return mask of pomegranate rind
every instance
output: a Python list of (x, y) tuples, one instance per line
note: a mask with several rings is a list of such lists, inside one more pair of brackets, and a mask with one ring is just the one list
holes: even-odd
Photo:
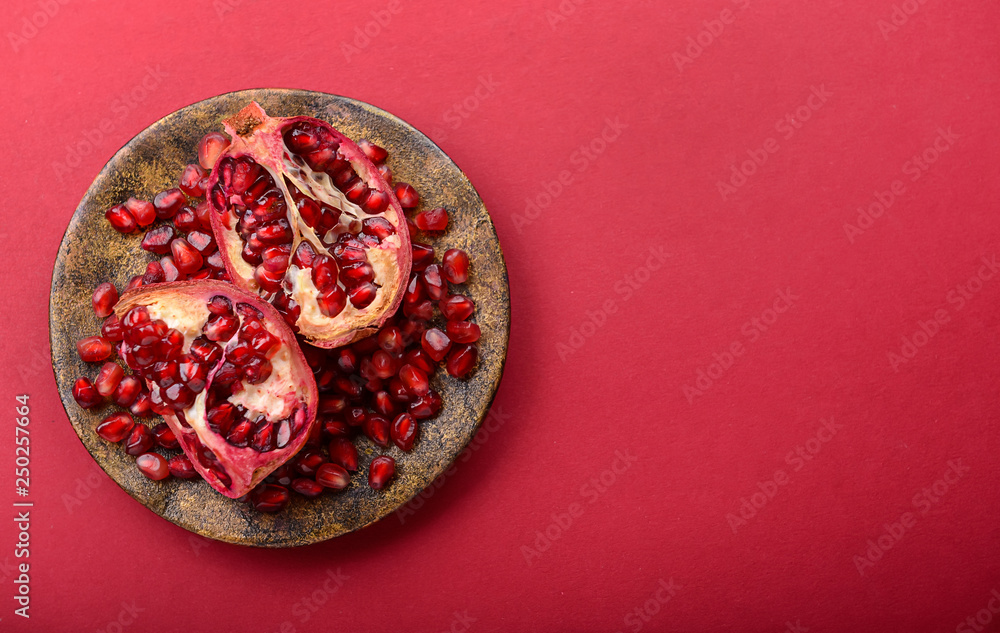
[[(304, 411), (305, 419), (303, 427), (287, 446), (263, 453), (249, 447), (240, 449), (230, 444), (222, 437), (209, 429), (205, 417), (204, 401), (222, 361), (209, 373), (206, 388), (198, 395), (194, 404), (183, 412), (189, 426), (183, 426), (176, 415), (166, 414), (162, 417), (174, 433), (182, 449), (198, 472), (215, 490), (230, 498), (237, 498), (246, 494), (276, 469), (296, 455), (306, 442), (316, 421), (318, 392), (312, 372), (293, 333), (275, 308), (253, 295), (222, 281), (205, 280), (173, 282), (142, 286), (126, 292), (115, 307), (115, 312), (121, 319), (135, 306), (161, 306), (165, 303), (181, 307), (180, 313), (190, 315), (198, 304), (204, 307), (212, 296), (221, 295), (230, 299), (234, 304), (247, 303), (263, 314), (262, 323), (279, 339), (288, 352), (290, 375), (294, 377), (294, 394)], [(232, 481), (228, 486), (200, 462), (198, 455), (202, 445), (216, 455), (224, 455), (226, 470)], [(183, 328), (168, 322), (171, 327), (187, 332), (186, 349), (190, 346), (192, 336), (201, 329), (203, 322)], [(147, 387), (154, 388), (150, 382), (146, 381)]]
[[(311, 117), (269, 117), (257, 102), (252, 102), (223, 124), (233, 142), (219, 157), (209, 178), (207, 191), (211, 192), (219, 180), (219, 171), (225, 157), (252, 156), (256, 162), (266, 168), (283, 190), (282, 178), (285, 148), (282, 132), (298, 122), (308, 122), (329, 131), (340, 145), (339, 151), (369, 188), (385, 193), (389, 201), (388, 207), (381, 215), (394, 225), (398, 242), (394, 249), (372, 246), (368, 252), (373, 265), (383, 272), (376, 280), (380, 287), (377, 297), (371, 305), (359, 309), (348, 303), (343, 312), (332, 318), (322, 314), (312, 297), (311, 303), (297, 301), (302, 311), (296, 323), (300, 335), (311, 345), (323, 348), (336, 348), (375, 334), (390, 316), (396, 313), (402, 301), (412, 262), (411, 243), (405, 215), (392, 187), (383, 177), (378, 168), (353, 141), (327, 122)], [(226, 226), (224, 211), (217, 208), (209, 195), (213, 210), (211, 217), (212, 228), (226, 270), (233, 283), (244, 291), (265, 295), (253, 275), (253, 268), (243, 261), (241, 255), (243, 243), (234, 227)], [(309, 269), (299, 271), (297, 283), (310, 288)], [(293, 222), (293, 229), (296, 233), (292, 246), (293, 253), (300, 242), (299, 227)], [(295, 206), (290, 196), (285, 192), (290, 217)], [(328, 249), (320, 248), (318, 252), (326, 254)]]

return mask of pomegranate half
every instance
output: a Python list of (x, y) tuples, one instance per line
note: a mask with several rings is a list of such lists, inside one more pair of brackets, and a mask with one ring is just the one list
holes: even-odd
[(272, 118), (254, 101), (223, 124), (232, 141), (216, 162), (207, 184), (213, 231), (228, 273), (236, 285), (269, 301), (308, 343), (330, 349), (372, 335), (400, 305), (411, 269), (412, 253), (405, 215), (392, 189), (359, 146), (324, 121), (309, 117)]
[(185, 281), (142, 286), (126, 292), (114, 309), (122, 324), (123, 337), (120, 353), (125, 362), (149, 386), (152, 409), (162, 415), (194, 467), (212, 487), (227, 497), (240, 498), (299, 451), (307, 440), (315, 421), (318, 393), (312, 372), (292, 332), (277, 311), (259, 298), (220, 281)]

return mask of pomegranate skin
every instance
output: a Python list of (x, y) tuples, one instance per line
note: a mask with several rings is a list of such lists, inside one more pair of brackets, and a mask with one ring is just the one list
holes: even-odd
[[(373, 285), (363, 283), (348, 294), (353, 299), (342, 312), (329, 317), (320, 309), (307, 311), (305, 305), (295, 322), (299, 334), (311, 345), (324, 348), (339, 347), (373, 335), (400, 306), (411, 268), (412, 252), (404, 212), (391, 186), (385, 180), (377, 167), (354, 142), (328, 123), (311, 117), (269, 117), (256, 102), (252, 102), (223, 124), (232, 141), (216, 162), (207, 184), (209, 200), (213, 209), (211, 216), (212, 230), (227, 272), (233, 283), (243, 290), (267, 297), (272, 296), (279, 284), (249, 266), (242, 256), (244, 243), (233, 226), (228, 226), (229, 208), (219, 208), (215, 194), (226, 157), (251, 157), (279, 183), (289, 210), (288, 216), (292, 238), (290, 250), (292, 255), (304, 241), (310, 243), (319, 255), (331, 253), (323, 244), (308, 236), (292, 195), (282, 182), (290, 172), (288, 154), (282, 134), (298, 123), (305, 122), (329, 132), (339, 146), (338, 152), (348, 161), (360, 180), (383, 198), (384, 208), (373, 217), (392, 219), (396, 230), (384, 247), (371, 247), (371, 251), (384, 251), (372, 261), (380, 267)], [(347, 298), (339, 298), (331, 304), (340, 306)], [(365, 303), (360, 307), (350, 305), (357, 299)], [(375, 299), (371, 298), (371, 288), (377, 288)], [(346, 198), (355, 202), (348, 191)], [(312, 301), (318, 298), (318, 290)]]

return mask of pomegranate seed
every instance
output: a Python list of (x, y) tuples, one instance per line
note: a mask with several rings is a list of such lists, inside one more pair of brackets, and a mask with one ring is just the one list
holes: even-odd
[(92, 297), (92, 306), (97, 317), (104, 318), (112, 314), (114, 306), (117, 304), (119, 298), (117, 288), (111, 282), (106, 282), (99, 285), (95, 290)]
[(441, 275), (440, 267), (436, 264), (431, 264), (423, 272), (423, 281), (428, 295), (433, 301), (438, 301), (444, 298), (447, 292), (447, 285)]
[(368, 479), (369, 485), (372, 489), (379, 490), (383, 488), (395, 474), (395, 462), (392, 457), (384, 456), (379, 456), (372, 460), (369, 470), (369, 475)]
[(292, 481), (290, 486), (293, 491), (308, 498), (314, 498), (320, 495), (325, 488), (312, 479), (298, 478)]
[(475, 306), (473, 302), (468, 298), (462, 295), (453, 295), (446, 298), (439, 303), (440, 310), (447, 320), (452, 321), (463, 321), (469, 318), (473, 314)]
[(375, 415), (369, 415), (366, 419), (363, 429), (366, 436), (379, 446), (384, 448), (388, 447), (390, 440), (391, 427), (390, 423), (386, 418)]
[(361, 139), (356, 142), (359, 147), (371, 161), (377, 165), (382, 163), (386, 160), (388, 153), (385, 149), (365, 139)]
[(344, 422), (340, 420), (326, 420), (322, 425), (323, 432), (332, 437), (343, 435), (345, 436), (350, 434), (350, 427)]
[(448, 249), (444, 254), (442, 268), (444, 276), (449, 282), (456, 284), (461, 284), (466, 282), (468, 278), (469, 258), (467, 254), (463, 251), (458, 249)]
[(430, 390), (426, 395), (416, 397), (409, 405), (409, 413), (419, 420), (431, 418), (435, 416), (440, 410), (442, 403), (440, 396), (434, 390)]
[(113, 352), (113, 348), (110, 341), (102, 337), (93, 336), (82, 339), (77, 343), (77, 350), (82, 360), (86, 362), (98, 362), (103, 361), (109, 358)]
[(187, 479), (196, 478), (198, 474), (189, 458), (186, 455), (182, 454), (170, 458), (167, 463), (170, 474), (177, 478)]
[(433, 263), (435, 251), (433, 247), (424, 244), (413, 242), (411, 246), (413, 254), (412, 263), (412, 271), (417, 272), (424, 271), (429, 265)]
[(377, 292), (377, 288), (372, 282), (365, 282), (349, 290), (348, 295), (352, 304), (359, 310), (368, 307), (375, 299)]
[(85, 377), (81, 377), (75, 381), (72, 392), (74, 398), (79, 406), (85, 409), (90, 409), (102, 403), (103, 399), (97, 391), (89, 379)]
[(148, 262), (146, 271), (142, 279), (143, 285), (148, 285), (156, 283), (162, 283), (165, 278), (164, 270), (158, 261)]
[(338, 273), (338, 269), (337, 265), (333, 259), (324, 255), (314, 256), (312, 267), (312, 280), (317, 289), (321, 292), (328, 290), (337, 283)]
[[(142, 391), (142, 383), (137, 377), (130, 375), (122, 377), (112, 395), (112, 401), (117, 405), (124, 408), (130, 407)], [(98, 379), (100, 381), (100, 374)]]
[(424, 332), (421, 344), (424, 351), (436, 362), (442, 361), (450, 350), (452, 342), (448, 336), (438, 328), (432, 328)]
[(399, 376), (404, 386), (409, 392), (419, 396), (429, 393), (429, 383), (427, 375), (424, 371), (412, 365), (407, 364), (402, 366), (399, 372)]
[(428, 376), (432, 375), (436, 370), (437, 366), (433, 360), (420, 348), (414, 348), (407, 352), (404, 357), (404, 362), (417, 368), (425, 372)]
[(404, 314), (412, 319), (427, 321), (433, 318), (434, 311), (433, 304), (430, 300), (425, 300), (413, 305), (404, 305)]
[(205, 337), (210, 341), (229, 341), (236, 333), (240, 325), (239, 318), (233, 315), (227, 316), (212, 316), (206, 323), (203, 329)]
[(175, 236), (175, 231), (173, 226), (169, 225), (164, 225), (148, 230), (141, 243), (141, 248), (147, 251), (161, 255), (164, 255), (170, 252), (170, 244)]
[(479, 340), (481, 333), (480, 328), (477, 324), (466, 321), (448, 321), (446, 327), (448, 335), (453, 341), (462, 344), (466, 344), (473, 343)]
[(457, 378), (465, 378), (470, 374), (477, 361), (478, 351), (474, 345), (462, 345), (456, 347), (451, 353), (446, 364), (446, 368), (449, 374)]
[(360, 407), (351, 407), (346, 413), (345, 420), (352, 426), (361, 426), (364, 422), (367, 416), (365, 409)]
[(124, 205), (136, 221), (139, 226), (144, 227), (153, 223), (156, 219), (156, 214), (154, 206), (151, 202), (130, 197)]
[(121, 442), (131, 432), (135, 425), (135, 422), (129, 414), (124, 412), (119, 412), (106, 417), (96, 428), (96, 433), (102, 438), (107, 441), (115, 443)]
[(421, 212), (415, 216), (413, 221), (420, 230), (427, 231), (443, 231), (447, 229), (448, 223), (448, 213), (443, 207)]
[(249, 495), (249, 499), (252, 506), (260, 512), (273, 513), (283, 510), (287, 505), (290, 499), (290, 494), (287, 488), (279, 485), (271, 484), (263, 484), (256, 487)]
[(155, 439), (149, 428), (141, 424), (135, 424), (125, 441), (125, 452), (130, 455), (137, 456), (147, 452), (154, 446)]
[(202, 230), (211, 233), (212, 229), (211, 222), (211, 207), (207, 201), (202, 201), (195, 207), (195, 216)]
[(208, 174), (204, 168), (196, 164), (188, 164), (183, 172), (179, 181), (179, 186), (182, 191), (190, 197), (199, 198), (205, 196), (205, 191), (201, 183)]
[(378, 335), (378, 343), (380, 348), (392, 354), (401, 354), (405, 348), (405, 343), (403, 339), (402, 334), (398, 328), (394, 326), (390, 326), (382, 329)]
[(114, 342), (123, 341), (123, 329), (120, 321), (117, 315), (112, 312), (103, 323), (101, 328), (102, 336), (110, 341)]
[(151, 432), (157, 445), (167, 449), (179, 449), (179, 443), (174, 433), (166, 423), (160, 423), (151, 428)]
[(130, 233), (136, 230), (137, 226), (136, 220), (124, 205), (119, 204), (108, 209), (105, 214), (106, 218), (111, 224), (114, 229), (121, 233), (126, 234)]
[(203, 259), (200, 253), (184, 238), (175, 238), (170, 245), (172, 255), (177, 268), (181, 273), (190, 274), (195, 272), (203, 266)]
[(211, 234), (201, 231), (193, 231), (187, 234), (187, 241), (204, 257), (209, 255), (216, 250), (216, 244)]
[(329, 446), (329, 453), (331, 462), (340, 466), (349, 471), (358, 471), (358, 452), (356, 447), (352, 441), (346, 436), (334, 437)]
[(404, 182), (400, 182), (395, 185), (394, 190), (395, 194), (403, 209), (415, 209), (419, 204), (419, 195), (415, 189), (409, 184)]
[(161, 267), (164, 273), (164, 281), (171, 282), (181, 280), (185, 277), (178, 269), (172, 257), (168, 255), (161, 259), (160, 262)]
[(113, 362), (106, 362), (101, 368), (94, 382), (95, 387), (100, 395), (104, 397), (108, 397), (112, 395), (120, 384), (124, 375), (124, 370), (117, 364)]
[[(389, 194), (380, 191), (372, 190), (362, 206), (367, 213), (374, 214), (378, 214), (382, 213), (388, 208), (390, 200)], [(389, 235), (394, 234), (395, 230), (390, 226)], [(381, 218), (368, 218), (370, 220), (383, 219)], [(380, 234), (380, 239), (385, 239)]]
[(228, 443), (240, 448), (245, 447), (249, 444), (250, 436), (253, 431), (253, 423), (245, 419), (234, 425), (226, 437)]
[(183, 206), (173, 219), (174, 225), (180, 230), (186, 232), (194, 230), (200, 227), (200, 224), (194, 210), (189, 206)]
[(382, 390), (375, 393), (373, 400), (373, 408), (379, 413), (385, 416), (393, 416), (397, 411), (396, 405), (387, 391)]
[(419, 430), (418, 422), (412, 416), (407, 413), (402, 413), (394, 420), (391, 431), (392, 440), (402, 451), (407, 452), (411, 450), (418, 436)]
[(128, 283), (125, 288), (125, 291), (131, 290), (142, 286), (143, 282), (143, 275), (136, 275), (131, 277)]
[(220, 155), (227, 149), (230, 144), (230, 140), (222, 133), (213, 131), (208, 133), (199, 141), (198, 148), (198, 160), (200, 165), (206, 170), (212, 170)]
[(306, 477), (314, 477), (319, 468), (327, 461), (322, 454), (312, 451), (301, 454), (295, 461), (292, 466), (297, 472)]
[(335, 317), (343, 311), (347, 303), (347, 296), (344, 291), (340, 286), (335, 285), (320, 294), (317, 298), (317, 303), (322, 313), (328, 317)]
[(136, 460), (136, 465), (141, 472), (148, 478), (155, 481), (163, 480), (171, 475), (171, 471), (165, 458), (159, 454), (153, 453), (146, 453), (138, 456)]
[(130, 413), (135, 417), (150, 417), (151, 413), (151, 404), (150, 395), (145, 392), (140, 392), (129, 408)]
[(338, 414), (343, 412), (347, 407), (347, 400), (343, 396), (335, 395), (328, 395), (324, 394), (319, 398), (318, 412), (322, 414)]
[(183, 206), (187, 204), (187, 199), (184, 194), (180, 189), (175, 188), (157, 193), (153, 200), (157, 219), (173, 219)]
[(378, 166), (378, 170), (387, 183), (392, 184), (393, 180), (393, 175), (391, 169), (384, 163)]
[(344, 468), (336, 464), (328, 463), (322, 465), (316, 473), (316, 482), (322, 486), (333, 489), (340, 490), (347, 488), (350, 484), (350, 475)]

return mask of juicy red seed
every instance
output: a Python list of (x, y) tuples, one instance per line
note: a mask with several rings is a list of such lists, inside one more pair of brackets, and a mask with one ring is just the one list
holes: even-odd
[(426, 295), (425, 289), (419, 275), (414, 274), (411, 279), (404, 292), (404, 302), (408, 305), (414, 305), (424, 300)]
[(273, 371), (273, 367), (269, 360), (257, 356), (251, 359), (243, 368), (244, 377), (247, 382), (254, 385), (262, 383), (268, 379)]
[(113, 362), (106, 362), (101, 368), (94, 382), (95, 387), (100, 395), (104, 397), (109, 397), (114, 393), (121, 381), (124, 375), (124, 370), (117, 364)]
[(360, 283), (370, 282), (374, 280), (375, 274), (373, 267), (367, 262), (356, 262), (342, 267), (340, 271), (339, 279), (347, 286), (353, 286)]
[(336, 364), (341, 371), (347, 374), (353, 373), (357, 367), (357, 356), (350, 348), (342, 348), (335, 352), (336, 356)]
[(206, 170), (212, 170), (219, 157), (226, 149), (230, 144), (230, 140), (220, 132), (214, 131), (208, 133), (199, 141), (198, 148), (198, 156), (199, 164)]
[(136, 275), (131, 277), (128, 283), (125, 288), (125, 291), (131, 290), (142, 286), (143, 282), (143, 278), (142, 275)]
[(321, 140), (317, 129), (309, 123), (304, 121), (300, 121), (292, 126), (284, 132), (283, 136), (285, 143), (289, 150), (295, 153), (300, 154), (306, 153), (314, 151), (320, 147)]
[(426, 419), (434, 417), (440, 410), (442, 403), (440, 396), (434, 390), (430, 390), (426, 395), (416, 397), (409, 403), (409, 413), (418, 419)]
[(136, 424), (129, 414), (124, 412), (120, 412), (111, 415), (103, 419), (101, 423), (96, 427), (96, 433), (102, 438), (107, 441), (115, 443), (122, 441), (125, 437), (129, 435)]
[(189, 458), (186, 455), (182, 454), (170, 458), (167, 463), (170, 473), (175, 477), (186, 479), (197, 477), (198, 474)]
[(443, 208), (437, 208), (431, 210), (419, 212), (414, 218), (414, 222), (419, 229), (425, 231), (443, 231), (447, 229), (448, 223), (448, 212)]
[(222, 356), (222, 350), (220, 346), (202, 337), (193, 340), (189, 350), (190, 354), (202, 362), (208, 364), (215, 364)]
[(339, 436), (332, 439), (329, 445), (329, 449), (330, 461), (349, 471), (357, 471), (358, 467), (358, 451), (351, 439), (345, 436)]
[(317, 289), (321, 292), (329, 289), (337, 283), (338, 269), (336, 262), (331, 258), (325, 255), (318, 255), (313, 258), (312, 265), (312, 280)]
[(184, 232), (195, 230), (201, 225), (194, 210), (188, 206), (183, 206), (173, 219), (174, 225), (179, 229)]
[(340, 490), (347, 488), (350, 484), (350, 475), (344, 468), (336, 464), (328, 463), (322, 465), (316, 473), (316, 482), (325, 487)]
[(208, 301), (207, 306), (210, 312), (214, 315), (233, 315), (233, 309), (232, 302), (227, 297), (220, 295), (215, 295)]
[(308, 498), (314, 498), (320, 495), (325, 488), (311, 479), (301, 478), (297, 478), (292, 481), (290, 485), (291, 489), (300, 494)]
[(237, 447), (246, 447), (249, 443), (250, 437), (253, 430), (253, 423), (245, 419), (234, 425), (226, 437), (227, 442)]
[(206, 338), (210, 341), (228, 341), (237, 332), (240, 325), (239, 319), (234, 315), (229, 316), (212, 316), (206, 323), (203, 329)]
[(342, 396), (325, 394), (319, 397), (318, 413), (323, 414), (338, 414), (343, 412), (347, 407), (347, 400)]
[(132, 429), (125, 441), (125, 452), (130, 455), (137, 456), (149, 451), (155, 443), (155, 439), (149, 428), (141, 424), (136, 424)]
[(251, 504), (257, 511), (269, 513), (273, 513), (281, 511), (288, 505), (290, 498), (290, 493), (286, 487), (274, 484), (263, 484), (258, 486), (250, 493), (249, 498)]
[(351, 289), (348, 293), (351, 302), (357, 309), (363, 309), (370, 305), (376, 297), (377, 292), (377, 288), (372, 282), (365, 282)]
[(447, 290), (447, 285), (441, 275), (440, 267), (436, 264), (432, 264), (423, 271), (423, 280), (428, 296), (433, 300), (438, 301), (445, 297)]
[(112, 396), (112, 401), (117, 405), (124, 408), (130, 407), (142, 391), (142, 383), (137, 377), (130, 375), (123, 377), (117, 386)]
[(352, 426), (361, 426), (364, 422), (367, 416), (365, 409), (360, 407), (353, 407), (347, 410), (345, 417), (346, 421)]
[(345, 196), (349, 202), (359, 205), (363, 205), (367, 200), (370, 194), (370, 190), (363, 180), (358, 179), (350, 188), (345, 190)]
[(184, 238), (175, 238), (171, 243), (171, 252), (177, 268), (181, 273), (190, 274), (195, 272), (202, 267), (203, 263), (202, 255)]
[[(367, 213), (374, 214), (379, 214), (385, 211), (389, 207), (390, 198), (388, 194), (380, 191), (372, 190), (362, 206)], [(372, 220), (377, 218), (368, 218)], [(393, 228), (392, 233), (395, 232)]]
[(407, 352), (404, 358), (405, 363), (412, 365), (423, 371), (429, 376), (433, 374), (437, 367), (435, 363), (425, 351), (419, 348), (414, 348)]
[(201, 201), (195, 209), (195, 215), (201, 228), (201, 230), (206, 232), (211, 233), (212, 229), (211, 220), (211, 205), (206, 201)]
[(160, 262), (153, 261), (148, 263), (145, 273), (142, 279), (143, 285), (147, 285), (164, 282), (165, 274)]
[(391, 424), (386, 418), (376, 415), (369, 415), (366, 420), (363, 428), (365, 435), (380, 447), (387, 448), (390, 442)]
[(448, 321), (446, 327), (449, 338), (458, 343), (463, 344), (473, 343), (479, 340), (481, 333), (480, 327), (477, 324), (466, 321)]
[(413, 305), (404, 304), (404, 314), (412, 319), (418, 319), (428, 321), (432, 318), (434, 313), (433, 304), (430, 300), (425, 300)]
[(416, 208), (419, 204), (420, 198), (417, 192), (410, 184), (403, 182), (398, 182), (394, 188), (395, 194), (399, 201), (403, 209), (411, 209)]
[(321, 466), (327, 462), (326, 458), (321, 453), (310, 451), (302, 454), (293, 462), (292, 466), (295, 471), (306, 477), (314, 477)]
[(409, 413), (403, 413), (396, 417), (392, 425), (391, 434), (392, 441), (402, 450), (407, 452), (411, 450), (419, 434), (419, 426), (417, 421)]
[(271, 422), (266, 422), (254, 433), (251, 444), (254, 449), (262, 453), (265, 453), (275, 449), (276, 445), (276, 439), (274, 426)]
[(254, 278), (257, 283), (265, 292), (274, 293), (282, 290), (282, 282), (284, 275), (284, 271), (278, 272), (273, 272), (263, 265), (259, 265), (254, 272)]
[(391, 416), (395, 414), (397, 410), (396, 404), (392, 399), (390, 395), (387, 391), (382, 390), (375, 393), (372, 406), (379, 413), (386, 416)]
[(175, 230), (173, 226), (168, 224), (151, 229), (146, 233), (141, 243), (141, 248), (147, 251), (161, 255), (164, 255), (170, 252), (170, 244), (173, 240), (175, 236)]
[(331, 436), (338, 436), (342, 435), (345, 436), (350, 434), (350, 427), (344, 422), (340, 420), (326, 420), (323, 424), (323, 432)]
[(130, 413), (135, 417), (149, 417), (151, 410), (151, 404), (150, 395), (146, 392), (140, 392), (129, 408)]
[(382, 164), (378, 166), (378, 170), (387, 183), (391, 184), (393, 180), (393, 175), (391, 170), (386, 164)]
[(395, 234), (395, 230), (390, 222), (384, 218), (380, 217), (369, 217), (362, 221), (362, 232), (365, 234), (375, 236), (381, 241), (390, 236)]
[(144, 227), (153, 223), (156, 219), (156, 214), (154, 206), (151, 202), (130, 197), (124, 205), (125, 207), (135, 220), (138, 225)]
[(385, 149), (377, 145), (366, 139), (360, 139), (357, 143), (358, 146), (371, 161), (377, 165), (383, 163), (386, 159), (389, 153)]
[(108, 209), (105, 214), (106, 218), (111, 224), (114, 229), (121, 233), (126, 234), (130, 233), (136, 230), (137, 226), (136, 220), (124, 205), (119, 204)]
[(403, 385), (401, 381), (397, 377), (390, 380), (388, 392), (391, 398), (396, 402), (405, 403), (410, 401), (412, 397)]
[(395, 473), (395, 462), (392, 457), (384, 456), (379, 456), (372, 460), (369, 469), (369, 474), (368, 481), (371, 488), (377, 490), (381, 489), (391, 480)]
[(101, 318), (105, 318), (112, 314), (114, 306), (117, 304), (119, 296), (117, 289), (111, 282), (106, 282), (99, 285), (95, 290), (92, 297), (92, 305), (96, 315)]
[(473, 302), (468, 298), (462, 295), (453, 295), (446, 298), (439, 303), (439, 309), (448, 321), (462, 321), (467, 319), (473, 314), (475, 306)]
[(159, 423), (151, 429), (156, 444), (166, 449), (175, 449), (179, 448), (179, 443), (174, 433), (166, 423)]
[(163, 480), (171, 475), (171, 471), (165, 458), (159, 454), (153, 453), (145, 453), (139, 455), (136, 460), (136, 467), (148, 478), (155, 481)]
[(216, 245), (212, 235), (201, 231), (193, 231), (187, 234), (187, 240), (202, 256), (207, 256), (216, 250)]
[(400, 379), (407, 390), (416, 395), (424, 395), (429, 392), (429, 383), (427, 375), (424, 371), (412, 365), (407, 364), (401, 367), (399, 373)]
[[(323, 292), (317, 298), (317, 303), (322, 313), (328, 317), (335, 317), (343, 311), (347, 303), (347, 296), (342, 288), (335, 284), (334, 286)], [(354, 302), (352, 293), (352, 303)], [(374, 300), (374, 292), (372, 298)]]
[(405, 348), (405, 343), (401, 331), (396, 326), (390, 326), (382, 329), (378, 335), (378, 343), (380, 348), (386, 351), (395, 354), (401, 354)]
[(182, 191), (189, 196), (196, 198), (204, 197), (205, 193), (204, 187), (202, 181), (208, 174), (206, 170), (197, 164), (188, 164), (184, 170), (179, 181), (179, 186)]
[(458, 378), (464, 378), (468, 376), (475, 366), (478, 356), (478, 349), (473, 345), (463, 345), (455, 347), (449, 356), (446, 364), (446, 368), (449, 374)]
[(187, 203), (187, 198), (180, 189), (175, 188), (158, 193), (154, 198), (153, 203), (157, 218), (160, 219), (172, 219)]
[(413, 253), (412, 264), (412, 271), (417, 272), (424, 271), (427, 267), (433, 263), (435, 252), (433, 247), (423, 244), (415, 242), (411, 244)]
[(443, 258), (442, 269), (444, 276), (449, 282), (456, 284), (464, 283), (468, 280), (469, 259), (468, 255), (463, 251), (458, 249), (448, 249), (444, 254)]
[(164, 272), (164, 280), (167, 282), (171, 282), (180, 280), (186, 276), (180, 272), (174, 262), (173, 258), (170, 256), (166, 256), (160, 260), (161, 267)]
[(85, 377), (81, 377), (76, 380), (72, 390), (73, 396), (79, 406), (85, 409), (93, 408), (103, 402), (103, 399), (97, 391), (89, 379)]
[(438, 328), (429, 328), (423, 335), (421, 345), (424, 351), (436, 362), (442, 361), (450, 350), (452, 342), (448, 336)]
[(77, 342), (77, 349), (81, 359), (87, 362), (99, 362), (107, 359), (113, 354), (113, 348), (110, 341), (102, 337), (95, 337), (87, 337)]
[(313, 266), (316, 254), (313, 248), (309, 242), (303, 241), (296, 250), (294, 256), (292, 257), (291, 264), (296, 266), (301, 269)]

